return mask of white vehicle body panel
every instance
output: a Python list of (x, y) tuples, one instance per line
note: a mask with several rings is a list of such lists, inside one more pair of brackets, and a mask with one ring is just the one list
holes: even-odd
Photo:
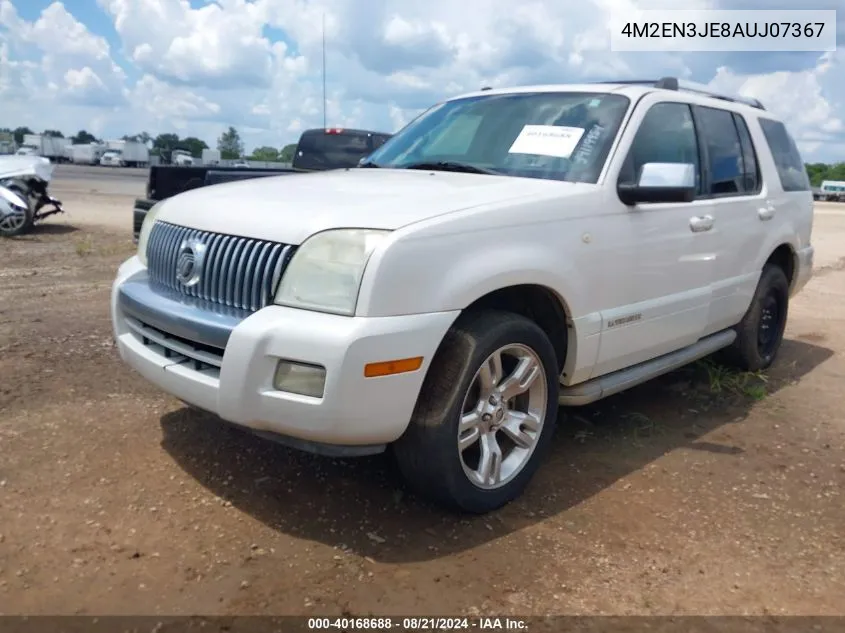
[(54, 166), (49, 159), (39, 156), (16, 155), (6, 156), (0, 156), (0, 180), (8, 178), (14, 178), (35, 175), (48, 183), (51, 179), (54, 171)]

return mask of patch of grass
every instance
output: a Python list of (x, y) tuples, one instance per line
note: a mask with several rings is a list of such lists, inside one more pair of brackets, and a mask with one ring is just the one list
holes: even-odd
[(85, 257), (91, 255), (94, 249), (93, 241), (90, 236), (86, 235), (80, 239), (75, 242), (75, 251), (77, 255), (81, 257)]
[(136, 247), (131, 242), (120, 242), (96, 243), (89, 234), (75, 241), (75, 251), (78, 256), (82, 257), (86, 257), (94, 255), (104, 257), (118, 255), (128, 256), (132, 254)]
[(697, 365), (705, 371), (709, 382), (710, 391), (715, 394), (731, 393), (757, 400), (762, 400), (767, 396), (766, 384), (769, 378), (762, 372), (742, 372), (720, 364), (710, 359), (698, 361)]
[(632, 424), (634, 439), (637, 440), (654, 437), (658, 435), (663, 435), (666, 431), (665, 427), (655, 420), (640, 412), (625, 413), (622, 417)]

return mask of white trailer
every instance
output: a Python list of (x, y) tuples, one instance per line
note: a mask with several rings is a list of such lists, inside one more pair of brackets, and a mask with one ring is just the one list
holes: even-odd
[(202, 165), (216, 165), (220, 163), (221, 159), (221, 155), (219, 150), (209, 149), (204, 149), (202, 152)]
[(41, 156), (49, 159), (53, 162), (64, 162), (66, 157), (65, 148), (71, 143), (70, 139), (36, 134), (26, 134), (21, 149), (25, 149), (29, 150), (27, 154)]
[(88, 144), (82, 144), (72, 145), (70, 149), (72, 163), (81, 164), (94, 165), (98, 164), (102, 155), (106, 150), (104, 144), (93, 143)]
[(144, 143), (136, 141), (125, 141), (122, 150), (123, 162), (129, 167), (145, 167), (149, 165), (149, 150)]
[[(120, 165), (130, 167), (145, 167), (149, 165), (149, 150), (145, 144), (138, 141), (116, 140), (109, 140), (105, 142), (106, 152), (116, 153), (119, 158)], [(106, 164), (114, 164), (114, 161), (110, 161)]]
[(17, 145), (14, 136), (11, 132), (0, 132), (0, 155), (13, 155), (17, 150)]

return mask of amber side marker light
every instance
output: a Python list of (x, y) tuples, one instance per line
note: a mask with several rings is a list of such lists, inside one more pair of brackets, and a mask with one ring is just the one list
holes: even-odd
[(374, 377), (385, 376), (415, 371), (421, 367), (423, 361), (423, 357), (416, 357), (411, 358), (365, 364), (364, 373), (365, 377)]

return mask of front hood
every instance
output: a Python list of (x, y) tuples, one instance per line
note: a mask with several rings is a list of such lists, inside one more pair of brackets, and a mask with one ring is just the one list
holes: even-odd
[(448, 213), (482, 205), (579, 190), (591, 186), (545, 180), (446, 172), (380, 169), (352, 169), (315, 173), (274, 176), (210, 186), (182, 193), (161, 203), (160, 220), (203, 230), (271, 240), (297, 245), (315, 233), (332, 228), (366, 228), (394, 230), (410, 224)]
[(39, 156), (12, 155), (8, 156), (0, 156), (0, 179), (29, 176), (35, 175), (45, 181), (49, 182), (52, 176), (54, 166), (51, 163), (49, 159)]

